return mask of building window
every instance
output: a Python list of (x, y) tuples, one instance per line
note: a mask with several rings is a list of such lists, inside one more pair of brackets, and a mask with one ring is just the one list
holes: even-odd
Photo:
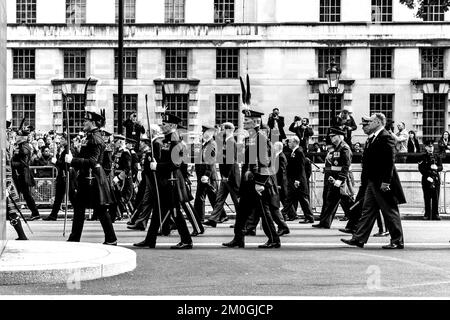
[[(136, 14), (136, 0), (124, 0), (124, 23), (127, 24), (134, 24), (136, 19), (135, 20)], [(119, 21), (119, 0), (115, 0), (115, 9), (116, 7), (115, 14), (115, 20), (118, 25)]]
[(336, 66), (341, 67), (341, 49), (337, 48), (333, 48), (329, 49), (319, 49), (318, 52), (318, 77), (321, 78), (326, 78), (326, 73), (325, 75), (326, 70), (330, 67), (331, 60), (334, 59), (334, 62), (338, 65)]
[(64, 53), (64, 78), (75, 78), (77, 79), (86, 77), (86, 50), (65, 50)]
[(423, 3), (423, 10), (422, 17), (423, 21), (444, 21), (444, 13), (445, 15), (444, 6), (444, 0), (424, 0)]
[(233, 0), (214, 0), (214, 23), (234, 23), (235, 9), (235, 1)]
[[(73, 134), (77, 133), (83, 128), (85, 115), (84, 100), (84, 94), (69, 94), (66, 104), (69, 118), (68, 122), (69, 134)], [(67, 121), (65, 111), (63, 114), (64, 122)], [(63, 128), (67, 128), (67, 124), (64, 124)]]
[(435, 140), (439, 139), (442, 134), (446, 129), (445, 121), (446, 115), (446, 102), (447, 94), (424, 94), (423, 99), (423, 140), (431, 139)]
[(165, 23), (184, 23), (185, 17), (185, 1), (183, 0), (165, 0)]
[(217, 49), (216, 56), (216, 77), (219, 79), (234, 79), (238, 78), (239, 70), (239, 49)]
[(23, 118), (25, 118), (25, 124), (31, 125), (31, 126), (35, 127), (35, 106), (36, 96), (33, 94), (27, 94), (25, 95), (12, 95), (12, 127), (18, 128)]
[(387, 121), (391, 120), (392, 121), (393, 120), (394, 100), (394, 94), (370, 94), (370, 115), (374, 114), (375, 113), (383, 113), (386, 117)]
[(371, 48), (371, 78), (392, 78), (393, 53), (392, 49), (388, 48)]
[(319, 121), (318, 134), (321, 139), (325, 139), (328, 129), (334, 122), (336, 117), (341, 109), (341, 95), (319, 94)]
[(320, 0), (320, 22), (340, 22), (341, 6), (340, 0)]
[[(123, 120), (129, 119), (130, 115), (133, 113), (137, 112), (137, 107), (138, 95), (136, 94), (124, 94), (123, 97)], [(114, 102), (114, 132), (118, 134), (118, 96), (116, 95), (115, 94), (113, 98)]]
[(35, 49), (13, 49), (13, 79), (35, 79)]
[(421, 50), (421, 56), (422, 78), (444, 78), (444, 48), (427, 48)]
[(167, 112), (172, 114), (178, 116), (182, 121), (181, 125), (186, 128), (188, 128), (188, 99), (189, 95), (187, 94), (168, 94), (166, 100)]
[(16, 3), (16, 23), (21, 24), (31, 24), (36, 23), (36, 0), (17, 0)]
[(392, 13), (393, 11), (392, 0), (372, 0), (372, 22), (388, 22), (392, 21)]
[(77, 24), (86, 23), (86, 0), (66, 0), (66, 23), (69, 24)]
[(187, 78), (187, 64), (188, 54), (186, 49), (166, 49), (166, 53), (165, 68), (166, 72), (165, 73), (166, 78)]
[[(137, 79), (137, 50), (135, 49), (124, 49), (123, 63), (123, 71), (124, 79)], [(115, 49), (115, 77), (117, 80), (118, 76), (118, 72), (119, 68), (118, 63), (119, 59), (118, 58), (118, 51), (119, 50)]]
[(216, 119), (215, 123), (221, 124), (226, 122), (230, 122), (234, 124), (238, 128), (239, 112), (239, 104), (240, 94), (216, 94)]

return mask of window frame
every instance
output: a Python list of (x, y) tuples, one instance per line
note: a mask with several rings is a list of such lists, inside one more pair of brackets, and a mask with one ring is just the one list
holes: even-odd
[(85, 24), (86, 22), (86, 0), (66, 0), (66, 24), (70, 25), (74, 25)]
[[(124, 0), (124, 24), (135, 24), (136, 22), (136, 0)], [(117, 25), (119, 22), (119, 0), (115, 0), (115, 21)]]
[[(16, 48), (12, 49), (13, 61), (13, 79), (35, 79), (35, 75), (36, 57), (35, 49), (29, 49)], [(22, 57), (22, 61), (18, 61), (21, 59)]]
[(216, 79), (237, 79), (239, 76), (240, 52), (238, 48), (220, 48), (216, 50)]
[[(129, 116), (133, 113), (137, 113), (138, 111), (138, 94), (123, 94), (123, 119), (129, 119)], [(118, 134), (118, 95), (114, 93), (113, 98), (113, 107), (114, 117), (113, 119), (114, 133)]]
[(222, 124), (226, 122), (230, 122), (234, 124), (237, 129), (239, 122), (239, 112), (240, 98), (240, 94), (226, 94), (219, 93), (221, 94), (215, 94), (215, 123)]
[(386, 22), (392, 22), (393, 20), (393, 6), (392, 1), (394, 0), (372, 0), (371, 3), (371, 19), (373, 23)]
[(214, 0), (214, 23), (234, 23), (235, 21), (235, 0)]
[(36, 21), (37, 11), (37, 0), (16, 0), (16, 23), (19, 24), (34, 24), (38, 21)]
[(394, 54), (394, 50), (391, 48), (382, 47), (380, 48), (371, 48), (370, 63), (370, 75), (371, 79), (378, 79), (380, 78), (385, 79), (389, 79), (393, 78)]
[[(65, 49), (63, 54), (64, 56), (63, 60), (64, 62), (64, 79), (82, 79), (86, 78), (87, 68), (87, 49)], [(71, 53), (75, 54), (76, 53), (82, 53), (82, 55), (69, 57), (68, 54), (72, 54)], [(74, 59), (74, 62), (67, 62), (66, 58), (67, 59)], [(68, 70), (67, 67), (71, 67), (69, 66), (73, 66), (73, 70)], [(84, 62), (82, 61), (77, 62), (76, 59), (84, 60)], [(83, 76), (75, 77), (79, 74)], [(84, 65), (84, 69), (80, 68)], [(74, 75), (73, 77), (70, 75)]]
[(186, 9), (185, 4), (186, 6), (185, 0), (165, 0), (165, 20), (164, 18), (165, 23), (176, 24), (180, 24), (185, 23), (185, 17)]
[(165, 50), (165, 78), (170, 79), (188, 79), (188, 62), (189, 54), (188, 49), (180, 48), (182, 49), (176, 48), (169, 48)]
[[(128, 48), (123, 50), (124, 55), (123, 53), (124, 68), (123, 73), (124, 79), (137, 79), (138, 73), (137, 67), (138, 65), (138, 50), (133, 48)], [(118, 79), (118, 70), (119, 72), (118, 63), (118, 49), (114, 49), (114, 58), (115, 62), (114, 65), (115, 75), (115, 79)]]
[(341, 22), (341, 10), (342, 12), (341, 0), (320, 0), (319, 7), (319, 21), (322, 22)]
[[(25, 117), (25, 123), (34, 127), (36, 127), (36, 94), (11, 94), (12, 114), (12, 127), (18, 128), (23, 118)], [(16, 101), (20, 98), (23, 101)], [(30, 108), (26, 108), (26, 106), (30, 106)], [(30, 101), (26, 101), (27, 98)]]
[[(444, 78), (445, 60), (444, 62), (445, 56), (445, 49), (440, 47), (436, 47), (432, 48), (421, 48), (421, 78)], [(432, 60), (426, 60), (427, 58)], [(436, 64), (438, 65), (436, 68)]]

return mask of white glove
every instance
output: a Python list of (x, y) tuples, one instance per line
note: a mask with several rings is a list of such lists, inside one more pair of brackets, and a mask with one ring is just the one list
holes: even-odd
[(6, 198), (9, 197), (10, 192), (9, 191), (7, 188), (5, 191), (5, 196)]
[(51, 162), (54, 164), (56, 164), (57, 160), (56, 157), (52, 157)]
[(434, 182), (432, 178), (430, 177), (428, 177), (427, 180), (428, 181), (431, 183), (433, 183)]
[(209, 182), (209, 178), (206, 176), (202, 176), (201, 178), (201, 182), (204, 183), (208, 183)]
[(294, 180), (294, 184), (295, 188), (298, 188), (300, 186), (300, 182), (296, 180), (295, 182)]
[(72, 154), (71, 153), (70, 151), (69, 153), (65, 155), (65, 162), (69, 164), (72, 162), (73, 158)]
[(264, 186), (256, 184), (255, 187), (256, 192), (257, 192), (260, 196), (265, 189)]
[(115, 184), (119, 184), (118, 183), (120, 180), (116, 175), (113, 179), (113, 181)]
[(432, 170), (437, 170), (438, 169), (436, 164), (432, 164), (431, 167)]
[(334, 186), (339, 188), (342, 184), (342, 181), (340, 180), (335, 180), (334, 185)]
[(245, 180), (248, 181), (252, 180), (253, 178), (253, 173), (251, 171), (247, 171), (245, 174)]
[(142, 181), (142, 172), (139, 170), (137, 174), (137, 177), (138, 181)]
[(154, 162), (150, 162), (150, 170), (155, 171), (156, 171), (157, 167), (157, 162), (153, 161)]

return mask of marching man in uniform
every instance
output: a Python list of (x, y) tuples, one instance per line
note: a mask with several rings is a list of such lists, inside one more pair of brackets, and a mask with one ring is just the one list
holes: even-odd
[(113, 203), (110, 186), (105, 173), (101, 165), (105, 148), (105, 144), (99, 129), (104, 126), (105, 117), (95, 112), (86, 111), (83, 130), (86, 132), (86, 138), (83, 142), (78, 157), (74, 157), (70, 151), (65, 157), (65, 162), (69, 164), (74, 168), (79, 170), (78, 179), (78, 191), (73, 202), (74, 214), (72, 228), (68, 241), (75, 242), (79, 242), (81, 237), (85, 218), (85, 214), (86, 208), (92, 208), (97, 214), (105, 234), (105, 245), (117, 245), (117, 239), (113, 227), (111, 219), (107, 211), (108, 205)]

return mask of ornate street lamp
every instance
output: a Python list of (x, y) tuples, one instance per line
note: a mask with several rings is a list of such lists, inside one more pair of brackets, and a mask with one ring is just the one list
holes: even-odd
[(332, 58), (330, 62), (330, 66), (326, 71), (325, 73), (327, 78), (328, 86), (328, 93), (335, 95), (339, 92), (339, 84), (341, 72), (342, 72), (335, 62), (336, 61)]

